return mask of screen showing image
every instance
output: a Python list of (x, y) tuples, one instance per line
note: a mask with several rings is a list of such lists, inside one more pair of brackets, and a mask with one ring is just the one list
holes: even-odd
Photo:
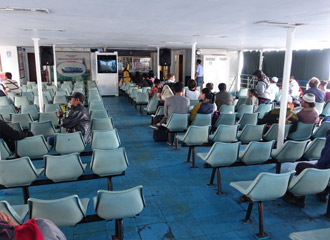
[(117, 73), (117, 62), (116, 55), (98, 55), (97, 57), (98, 73)]

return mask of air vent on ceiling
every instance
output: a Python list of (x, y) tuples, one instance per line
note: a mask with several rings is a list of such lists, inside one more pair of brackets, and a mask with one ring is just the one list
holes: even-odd
[(0, 11), (5, 12), (13, 12), (30, 13), (38, 13), (49, 14), (51, 13), (49, 9), (33, 8), (25, 8), (9, 7), (3, 7), (1, 8), (0, 6)]
[(263, 25), (282, 26), (280, 27), (295, 27), (305, 25), (307, 24), (301, 23), (294, 23), (278, 22), (265, 20), (263, 21), (259, 21), (254, 23), (254, 24)]

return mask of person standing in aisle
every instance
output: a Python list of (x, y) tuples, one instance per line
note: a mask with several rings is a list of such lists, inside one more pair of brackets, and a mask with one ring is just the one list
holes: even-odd
[(201, 61), (202, 60), (198, 59), (197, 58), (196, 65), (195, 79), (197, 83), (197, 86), (201, 86), (201, 85), (203, 81), (203, 66), (201, 65)]

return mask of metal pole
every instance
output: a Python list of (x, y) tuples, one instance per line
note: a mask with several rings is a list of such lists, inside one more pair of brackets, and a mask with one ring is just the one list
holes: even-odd
[(54, 84), (57, 88), (58, 84), (57, 86), (57, 76), (56, 61), (56, 53), (55, 46), (56, 46), (54, 43), (53, 48), (53, 53), (54, 61), (53, 59), (54, 63), (53, 67), (54, 75)]
[(161, 48), (157, 47), (157, 69), (156, 67), (157, 71), (157, 78), (160, 79), (160, 68), (159, 64), (160, 60), (159, 62), (160, 53), (160, 49)]
[(195, 75), (196, 71), (195, 67), (197, 66), (195, 66), (196, 62), (196, 47), (197, 43), (195, 42), (193, 43), (192, 44), (191, 60), (191, 79), (195, 79)]
[(262, 70), (263, 60), (263, 50), (260, 50), (259, 63), (259, 70)]
[(284, 66), (283, 76), (282, 87), (282, 93), (280, 103), (280, 111), (279, 126), (277, 142), (277, 149), (278, 149), (283, 145), (284, 141), (285, 129), (286, 119), (287, 105), (289, 86), (289, 80), (291, 71), (292, 55), (292, 47), (294, 35), (295, 27), (291, 27), (287, 29), (287, 33), (286, 48)]
[(34, 42), (35, 60), (36, 69), (37, 79), (37, 85), (39, 100), (39, 111), (42, 112), (43, 112), (43, 99), (42, 86), (41, 69), (40, 61), (39, 44), (39, 38), (32, 38), (32, 39)]
[(236, 87), (236, 91), (239, 91), (241, 87), (241, 74), (243, 66), (244, 60), (243, 52), (242, 50), (238, 52), (238, 64), (237, 75), (237, 79), (236, 83), (237, 83)]

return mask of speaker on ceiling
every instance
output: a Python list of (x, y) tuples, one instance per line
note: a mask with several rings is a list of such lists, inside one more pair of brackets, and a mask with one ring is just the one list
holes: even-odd
[(171, 49), (165, 48), (163, 48), (159, 50), (159, 62), (160, 66), (170, 66), (171, 64)]
[(54, 47), (48, 46), (41, 46), (40, 49), (40, 58), (41, 64), (42, 66), (49, 65), (54, 65), (53, 48)]

